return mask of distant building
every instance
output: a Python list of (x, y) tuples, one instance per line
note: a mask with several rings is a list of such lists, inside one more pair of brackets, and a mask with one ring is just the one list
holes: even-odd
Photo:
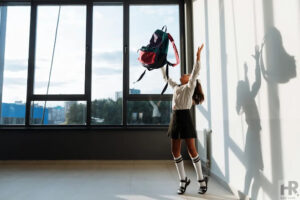
[(58, 106), (54, 107), (48, 108), (49, 110), (48, 121), (49, 119), (49, 124), (63, 124), (65, 121), (65, 108), (61, 106)]
[[(22, 101), (17, 101), (14, 103), (2, 103), (0, 124), (25, 124), (25, 112), (26, 104), (21, 102)], [(43, 111), (43, 108), (44, 107), (35, 105), (33, 110), (33, 122), (34, 124), (41, 123)], [(46, 107), (45, 111), (44, 124), (48, 124), (48, 110)]]
[(129, 94), (140, 94), (141, 91), (138, 89), (130, 89), (129, 92)]
[[(115, 92), (115, 99), (117, 102), (118, 99), (123, 97), (123, 92), (122, 91), (119, 91)], [(129, 94), (140, 94), (141, 92), (141, 90), (137, 89), (129, 89)]]
[(115, 101), (119, 100), (118, 99), (123, 97), (123, 92), (121, 91), (117, 91), (119, 92), (115, 92)]
[(67, 113), (67, 112), (70, 108), (72, 105), (76, 103), (76, 101), (66, 101), (65, 104), (65, 108), (64, 106), (65, 110), (65, 113)]

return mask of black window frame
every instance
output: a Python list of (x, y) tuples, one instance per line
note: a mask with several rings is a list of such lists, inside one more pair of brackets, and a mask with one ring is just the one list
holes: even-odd
[[(25, 120), (25, 125), (0, 125), (0, 129), (23, 128), (48, 128), (52, 129), (61, 128), (77, 128), (114, 129), (125, 129), (129, 128), (138, 129), (165, 129), (168, 125), (127, 125), (127, 101), (144, 101), (153, 100), (172, 101), (172, 94), (167, 94), (163, 95), (157, 94), (130, 94), (129, 91), (129, 41), (130, 15), (129, 10), (131, 5), (178, 5), (179, 9), (180, 51), (180, 73), (182, 74), (186, 73), (185, 24), (184, 1), (180, 0), (2, 0), (0, 6), (26, 5), (31, 7), (30, 16), (29, 56), (28, 61), (27, 90)], [(36, 48), (37, 9), (39, 5), (86, 5), (86, 39), (85, 62), (85, 85), (84, 94), (50, 94), (46, 95), (42, 94), (34, 94), (34, 75)], [(94, 5), (123, 5), (123, 92), (122, 125), (91, 125), (91, 96), (92, 74), (92, 54), (93, 32), (93, 11)], [(40, 125), (30, 124), (30, 117), (31, 103), (35, 101), (86, 101), (86, 124), (80, 125)]]

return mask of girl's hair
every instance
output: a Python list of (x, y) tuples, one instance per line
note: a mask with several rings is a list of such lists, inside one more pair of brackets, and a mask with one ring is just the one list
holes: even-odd
[(196, 84), (196, 85), (192, 98), (194, 100), (195, 104), (199, 105), (198, 104), (200, 103), (201, 105), (202, 103), (203, 102), (205, 98), (204, 99), (204, 94), (202, 88), (202, 87), (199, 81), (197, 79)]

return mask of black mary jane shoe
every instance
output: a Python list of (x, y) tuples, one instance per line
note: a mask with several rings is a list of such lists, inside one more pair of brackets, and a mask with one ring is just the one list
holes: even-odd
[(185, 180), (180, 180), (180, 182), (184, 182), (186, 184), (184, 186), (180, 186), (178, 190), (177, 189), (177, 194), (183, 194), (186, 190), (187, 187), (190, 183), (190, 178), (189, 180), (186, 176)]
[(201, 186), (201, 184), (198, 191), (199, 194), (205, 194), (207, 192), (208, 178), (209, 177), (204, 177), (204, 179), (200, 180), (198, 180), (199, 183), (204, 182), (205, 182), (205, 186)]

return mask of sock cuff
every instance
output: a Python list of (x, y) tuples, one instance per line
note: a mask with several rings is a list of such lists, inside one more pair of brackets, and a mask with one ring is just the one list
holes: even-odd
[(200, 160), (200, 158), (199, 153), (196, 157), (192, 157), (192, 162), (195, 163), (199, 162)]
[(180, 156), (176, 158), (174, 156), (174, 162), (177, 163), (184, 161), (183, 160), (182, 155), (180, 155)]

